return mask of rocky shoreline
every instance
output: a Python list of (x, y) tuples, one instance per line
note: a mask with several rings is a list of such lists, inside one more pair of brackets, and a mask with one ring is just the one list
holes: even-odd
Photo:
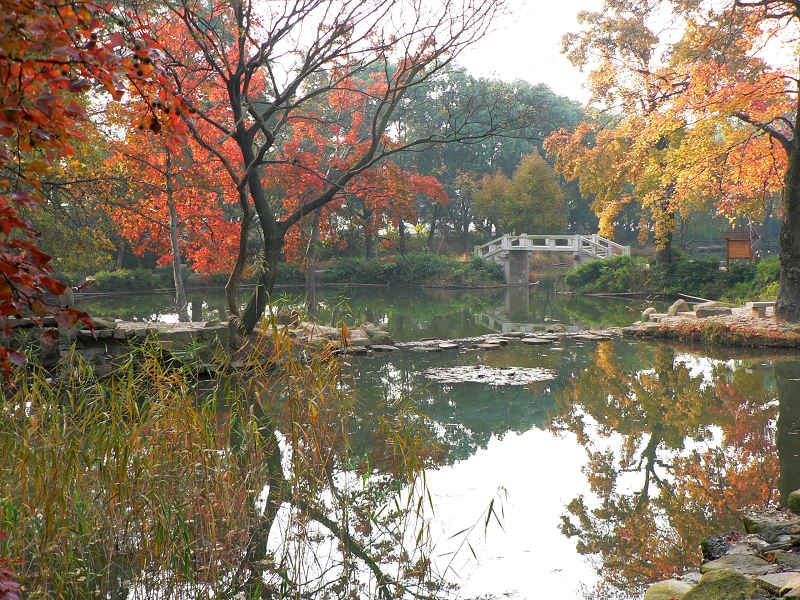
[(800, 489), (788, 495), (789, 510), (745, 514), (742, 520), (745, 534), (733, 533), (708, 538), (702, 542), (703, 563), (698, 571), (688, 572), (679, 577), (658, 582), (650, 586), (644, 596), (644, 600), (749, 600), (800, 599)]
[(677, 300), (669, 309), (667, 313), (659, 314), (652, 307), (642, 312), (642, 321), (622, 329), (623, 335), (634, 338), (647, 339), (670, 339), (686, 342), (699, 342), (731, 346), (798, 349), (800, 345), (800, 325), (776, 320), (773, 303), (749, 303), (742, 307), (729, 307), (717, 302), (696, 303), (692, 309), (685, 300)]

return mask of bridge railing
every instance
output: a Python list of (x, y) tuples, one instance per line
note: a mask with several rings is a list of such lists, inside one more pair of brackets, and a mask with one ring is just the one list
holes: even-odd
[(584, 253), (601, 258), (617, 255), (630, 255), (630, 247), (619, 244), (596, 234), (588, 235), (534, 235), (523, 234), (519, 235), (506, 235), (474, 248), (475, 256), (486, 258), (501, 252), (516, 250)]

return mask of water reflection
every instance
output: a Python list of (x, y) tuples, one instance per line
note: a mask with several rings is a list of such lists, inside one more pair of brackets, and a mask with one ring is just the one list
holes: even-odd
[[(717, 354), (681, 346), (614, 341), (595, 343), (565, 342), (545, 348), (514, 345), (490, 352), (424, 354), (398, 353), (354, 360), (350, 372), (366, 419), (374, 396), (412, 404), (423, 414), (432, 440), (445, 448), (440, 457), (443, 479), (454, 489), (468, 489), (471, 495), (490, 499), (498, 483), (517, 490), (516, 504), (526, 510), (510, 511), (505, 533), (483, 547), (484, 559), (499, 565), (526, 558), (513, 554), (518, 538), (547, 540), (551, 548), (558, 546), (549, 532), (559, 530), (594, 569), (596, 577), (582, 576), (591, 597), (640, 597), (647, 584), (699, 565), (702, 538), (739, 527), (741, 510), (777, 503), (782, 495), (800, 486), (800, 361), (780, 355), (737, 354), (727, 348)], [(526, 388), (468, 384), (440, 384), (427, 381), (421, 373), (429, 367), (468, 365), (542, 367), (557, 370), (556, 379)], [(517, 598), (536, 597), (542, 590), (536, 586), (558, 569), (581, 576), (584, 564), (556, 552), (541, 557), (529, 587), (519, 585)], [(440, 512), (459, 514), (466, 499), (444, 495)], [(502, 483), (494, 474), (508, 472), (509, 447), (519, 462), (512, 479)], [(548, 597), (575, 598), (577, 591), (568, 587), (548, 589)], [(556, 479), (539, 479), (562, 461), (566, 461)], [(572, 466), (576, 450), (585, 457), (582, 469)], [(498, 593), (506, 590), (476, 588), (471, 593)], [(441, 530), (445, 536), (458, 530), (455, 522)], [(455, 474), (469, 478), (469, 485), (460, 482)]]
[[(576, 539), (578, 553), (598, 555), (599, 595), (611, 595), (612, 590), (637, 597), (648, 583), (700, 565), (700, 540), (709, 535), (737, 528), (742, 509), (764, 507), (779, 500), (778, 483), (782, 492), (797, 488), (798, 377), (800, 361), (714, 361), (706, 357), (681, 353), (668, 346), (643, 346), (628, 360), (616, 353), (612, 344), (600, 343), (593, 354), (591, 366), (557, 396), (556, 409), (547, 425), (554, 432), (573, 432), (589, 458), (584, 469), (589, 492), (575, 497), (568, 505), (560, 527), (565, 535)], [(778, 436), (776, 453), (776, 422), (786, 433)]]

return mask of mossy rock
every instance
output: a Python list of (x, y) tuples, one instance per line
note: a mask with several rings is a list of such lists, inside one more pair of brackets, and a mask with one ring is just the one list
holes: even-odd
[(765, 600), (769, 598), (765, 591), (749, 578), (731, 569), (722, 569), (706, 573), (697, 585), (691, 588), (681, 600)]
[(793, 491), (788, 495), (787, 501), (787, 505), (790, 511), (796, 514), (800, 514), (800, 489)]
[(650, 586), (644, 596), (643, 600), (682, 600), (692, 587), (689, 583), (673, 579), (657, 582)]

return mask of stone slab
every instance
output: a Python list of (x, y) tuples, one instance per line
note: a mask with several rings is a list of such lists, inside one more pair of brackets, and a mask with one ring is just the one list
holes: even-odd
[(762, 575), (777, 571), (777, 566), (755, 555), (743, 554), (730, 554), (703, 564), (700, 569), (701, 573), (707, 573), (711, 571), (730, 569), (749, 576)]
[(800, 586), (800, 573), (789, 571), (788, 572), (765, 574), (755, 578), (756, 582), (769, 592), (773, 594), (783, 595), (785, 592)]

